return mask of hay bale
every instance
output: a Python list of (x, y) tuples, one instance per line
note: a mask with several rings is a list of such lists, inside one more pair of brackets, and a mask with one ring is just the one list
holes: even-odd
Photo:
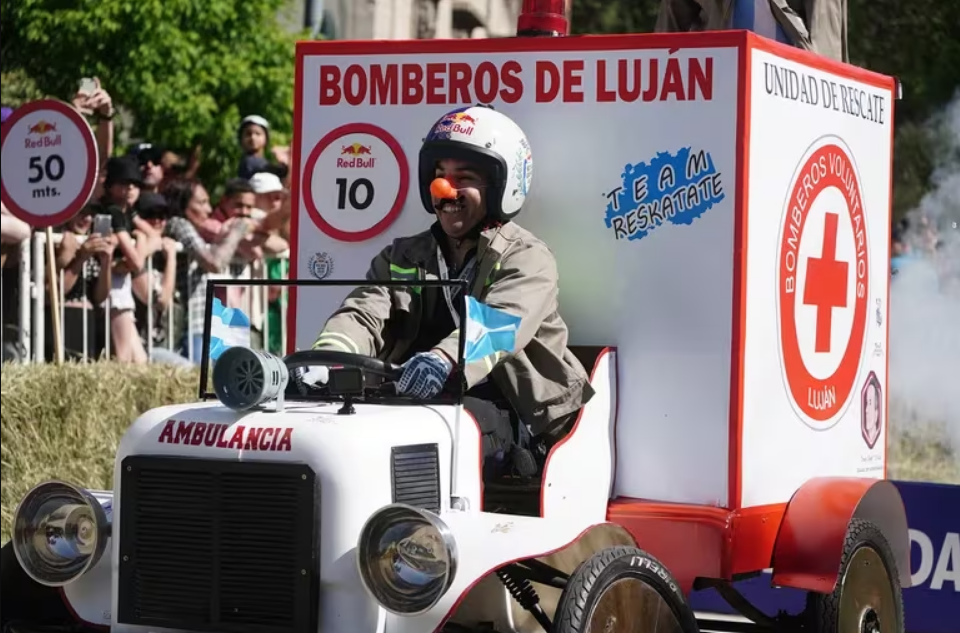
[(0, 409), (0, 457), (2, 461), (2, 498), (0, 504), (2, 515), (2, 543), (7, 541), (13, 512), (22, 496), (35, 484), (46, 479), (57, 478), (93, 488), (112, 489), (114, 457), (121, 436), (135, 418), (149, 409), (168, 404), (194, 401), (197, 397), (199, 372), (165, 365), (134, 366), (112, 362), (68, 363), (62, 366), (4, 364), (0, 377), (1, 404)]

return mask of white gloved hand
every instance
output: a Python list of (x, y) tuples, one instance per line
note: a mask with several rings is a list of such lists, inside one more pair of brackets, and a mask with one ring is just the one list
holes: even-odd
[(320, 365), (316, 366), (300, 367), (296, 369), (300, 375), (300, 379), (303, 384), (313, 386), (324, 385), (328, 382), (329, 376), (329, 367)]

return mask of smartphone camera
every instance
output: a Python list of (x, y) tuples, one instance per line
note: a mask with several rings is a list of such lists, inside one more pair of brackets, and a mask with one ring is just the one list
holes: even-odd
[(92, 94), (97, 88), (97, 84), (95, 80), (88, 77), (86, 77), (81, 79), (78, 92), (88, 96)]
[(92, 233), (104, 237), (112, 233), (112, 216), (105, 214), (99, 214), (95, 216), (92, 229)]

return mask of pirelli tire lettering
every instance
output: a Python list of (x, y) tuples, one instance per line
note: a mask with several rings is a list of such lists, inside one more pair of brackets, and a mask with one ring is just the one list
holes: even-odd
[(554, 623), (553, 633), (584, 633), (595, 631), (617, 631), (625, 624), (630, 630), (669, 630), (678, 633), (700, 633), (694, 613), (689, 607), (678, 582), (657, 559), (638, 547), (616, 546), (601, 550), (584, 561), (570, 577), (558, 603)]
[(677, 583), (664, 566), (655, 559), (648, 556), (633, 556), (630, 561), (630, 567), (640, 567), (650, 571), (663, 580), (664, 583), (675, 593), (680, 596), (683, 595)]

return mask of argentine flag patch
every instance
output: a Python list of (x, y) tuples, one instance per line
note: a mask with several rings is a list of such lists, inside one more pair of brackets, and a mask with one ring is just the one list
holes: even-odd
[(219, 298), (214, 298), (211, 314), (209, 358), (215, 361), (227, 349), (234, 346), (250, 346), (250, 319), (244, 312), (238, 309), (225, 307)]
[(469, 363), (477, 361), (499, 352), (507, 354), (511, 353), (515, 350), (517, 333), (521, 322), (521, 318), (483, 304), (470, 296), (466, 298), (465, 362)]

